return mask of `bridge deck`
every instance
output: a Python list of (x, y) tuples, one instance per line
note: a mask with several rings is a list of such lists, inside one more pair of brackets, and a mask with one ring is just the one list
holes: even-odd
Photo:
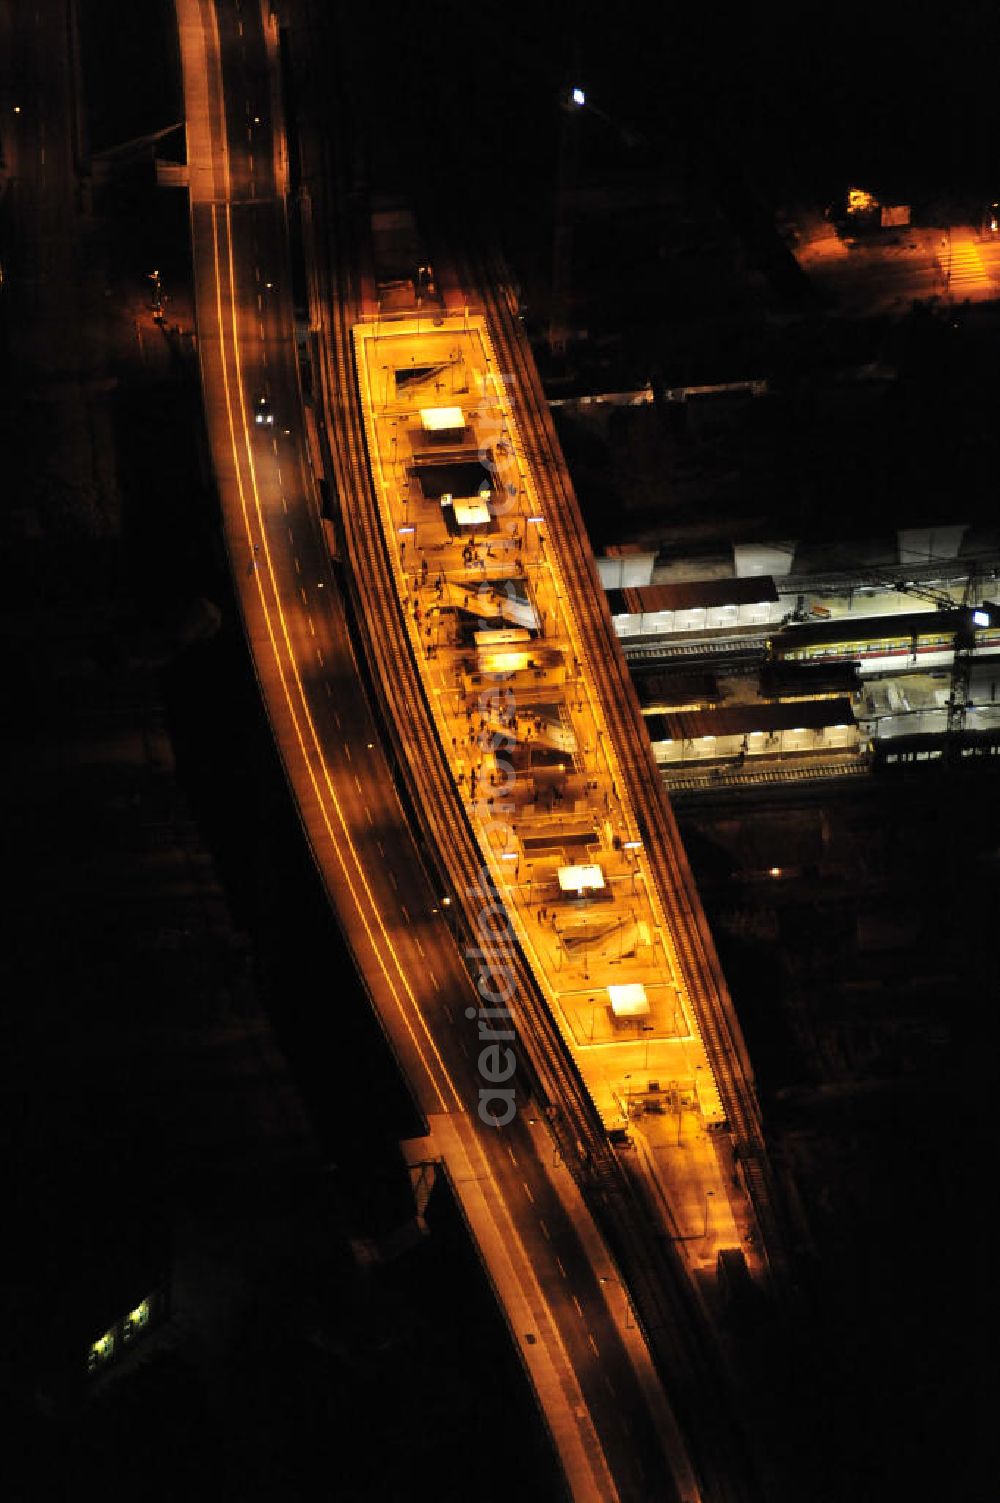
[[(744, 1216), (707, 1130), (724, 1120), (724, 1109), (673, 932), (640, 836), (640, 822), (632, 805), (558, 554), (548, 535), (535, 455), (521, 433), (484, 316), (470, 314), (362, 322), (354, 327), (356, 362), (373, 479), (396, 587), (441, 743), (496, 891), (606, 1127), (626, 1126), (640, 1114), (665, 1151), (658, 1159), (692, 1223), (712, 1220), (701, 1254), (738, 1240)], [(475, 508), (458, 512), (456, 496), (427, 481), (427, 434), (436, 410), (460, 408), (461, 427), (446, 434), (449, 475), (479, 477)]]

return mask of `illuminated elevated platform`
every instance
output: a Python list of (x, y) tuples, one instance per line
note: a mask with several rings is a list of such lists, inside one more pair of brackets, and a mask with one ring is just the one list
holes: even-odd
[[(660, 897), (654, 887), (587, 656), (554, 549), (548, 545), (542, 503), (483, 317), (471, 315), (361, 323), (352, 331), (373, 476), (400, 601), (442, 742), (494, 884), (605, 1125), (619, 1126), (629, 1119), (630, 1081), (662, 1079), (697, 1106), (704, 1127), (722, 1124), (722, 1106)], [(429, 471), (427, 443), (431, 434), (447, 440), (447, 475), (482, 478), (460, 498), (469, 508), (460, 521), (439, 450)]]

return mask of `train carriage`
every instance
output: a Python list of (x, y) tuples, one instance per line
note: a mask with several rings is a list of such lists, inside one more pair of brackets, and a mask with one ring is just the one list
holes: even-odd
[[(910, 612), (880, 617), (846, 617), (788, 626), (771, 639), (770, 650), (774, 661), (856, 661), (869, 672), (921, 664), (928, 667), (950, 663), (953, 655), (956, 633), (962, 626), (961, 611)], [(988, 627), (976, 631), (976, 648), (997, 647), (1000, 643), (1000, 627)]]

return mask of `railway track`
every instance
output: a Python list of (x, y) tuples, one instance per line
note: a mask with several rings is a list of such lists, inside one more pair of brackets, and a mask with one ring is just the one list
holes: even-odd
[[(595, 1217), (620, 1261), (655, 1359), (672, 1396), (692, 1382), (698, 1395), (689, 1406), (681, 1403), (685, 1428), (711, 1496), (756, 1497), (752, 1478), (760, 1461), (730, 1411), (731, 1399), (713, 1357), (714, 1339), (706, 1321), (693, 1313), (691, 1289), (674, 1247), (655, 1228), (648, 1206), (642, 1204), (621, 1164), (614, 1158), (612, 1172), (601, 1174), (599, 1199), (590, 1198)], [(527, 424), (536, 465), (546, 477), (563, 469), (550, 444), (555, 442), (536, 415), (546, 411), (531, 354), (509, 330), (510, 313), (502, 279), (487, 266), (467, 266), (463, 285), (478, 288), (503, 373), (515, 376), (512, 396), (520, 379), (536, 400), (518, 404), (518, 422)], [(604, 603), (603, 619), (598, 609), (584, 617), (605, 650), (595, 655), (602, 660), (616, 638), (574, 499), (565, 493), (545, 510), (547, 526), (563, 561), (588, 560), (590, 571), (575, 569), (565, 604), (577, 615), (596, 599)], [(619, 653), (611, 658), (632, 695), (633, 719), (612, 715), (611, 731), (617, 743), (648, 752), (649, 764), (634, 756), (624, 771), (628, 787), (659, 786), (639, 707)], [(769, 1203), (768, 1171), (762, 1152), (750, 1147), (762, 1142), (754, 1097), (747, 1127), (740, 1139), (747, 1185), (755, 1206)], [(668, 922), (684, 932), (688, 914), (673, 887), (668, 887)], [(606, 673), (598, 675), (606, 710), (622, 688)], [(694, 950), (679, 946), (681, 966), (690, 971), (696, 958)], [(734, 1080), (726, 1093), (736, 1103)], [(562, 1039), (554, 1034), (554, 1048), (563, 1049)]]
[[(348, 584), (376, 708), (383, 721), (387, 749), (406, 790), (429, 877), (456, 897), (456, 911), (463, 910), (462, 894), (477, 887), (482, 860), (462, 802), (452, 782), (402, 616), (372, 484), (354, 362), (351, 325), (360, 304), (356, 270), (362, 263), (348, 200), (325, 142), (322, 159), (312, 164), (310, 182), (318, 232), (310, 243), (311, 306), (338, 502), (338, 517), (350, 561)], [(762, 1503), (758, 1455), (735, 1414), (709, 1322), (701, 1317), (676, 1248), (664, 1238), (609, 1145), (603, 1126), (523, 955), (508, 947), (504, 957), (517, 981), (515, 1007), (522, 1054), (561, 1151), (622, 1270), (637, 1315), (688, 1442), (705, 1503)], [(336, 246), (336, 264), (318, 255), (321, 246)], [(415, 737), (427, 755), (413, 757), (408, 750)]]
[[(528, 1075), (562, 1152), (623, 1272), (638, 1317), (691, 1447), (693, 1462), (704, 1484), (703, 1498), (719, 1503), (754, 1503), (763, 1496), (752, 1481), (759, 1460), (735, 1419), (719, 1364), (710, 1357), (715, 1340), (702, 1323), (692, 1320), (690, 1288), (676, 1251), (659, 1233), (608, 1143), (604, 1127), (522, 953), (509, 947), (504, 954), (518, 985), (512, 1004)], [(422, 824), (424, 852), (436, 852), (433, 874), (457, 895), (477, 887), (482, 861), (461, 800), (453, 786), (395, 595), (395, 587), (368, 467), (368, 456), (353, 363), (351, 290), (338, 288), (331, 270), (322, 300), (324, 372), (342, 523), (351, 561), (350, 582), (387, 734)], [(351, 262), (346, 229), (336, 204), (323, 206), (342, 257)], [(410, 758), (397, 728), (405, 724), (427, 749), (426, 758)]]
[[(455, 895), (454, 913), (465, 916), (468, 945), (478, 944), (474, 922), (468, 923), (467, 896), (481, 892), (482, 859), (463, 804), (453, 785), (401, 613), (370, 474), (367, 448), (354, 367), (351, 327), (357, 316), (354, 289), (337, 285), (333, 268), (318, 290), (326, 393), (342, 525), (351, 563), (349, 585), (368, 660), (369, 673), (397, 767), (422, 825), (422, 847), (440, 891)], [(582, 1182), (599, 1183), (613, 1173), (613, 1156), (597, 1112), (569, 1055), (527, 963), (518, 948), (498, 943), (493, 947), (509, 967), (517, 987), (511, 1006), (526, 1062), (564, 1158)], [(323, 208), (334, 226), (332, 242), (340, 247), (339, 266), (358, 265), (358, 255), (346, 249), (355, 238), (336, 203)], [(414, 740), (424, 755), (412, 756)], [(470, 1000), (477, 999), (470, 981)], [(405, 742), (399, 727), (407, 727)]]
[(715, 779), (708, 773), (693, 775), (675, 775), (664, 770), (662, 774), (664, 784), (669, 796), (691, 792), (708, 792), (713, 790), (740, 787), (774, 786), (786, 783), (807, 782), (870, 776), (871, 770), (870, 759), (858, 760), (848, 763), (827, 763), (782, 769), (734, 772), (725, 771)]
[(784, 1270), (784, 1240), (774, 1206), (761, 1119), (749, 1061), (673, 815), (661, 791), (662, 783), (576, 503), (571, 493), (538, 375), (524, 336), (511, 315), (503, 267), (483, 264), (470, 268), (471, 284), (480, 288), (502, 372), (514, 378), (509, 387), (521, 423), (526, 424), (525, 445), (536, 457), (536, 480), (545, 495), (546, 524), (563, 565), (570, 609), (581, 639), (595, 644), (592, 662), (617, 757), (636, 810), (644, 825), (643, 836), (697, 1022), (707, 1047), (772, 1271)]
[(674, 643), (665, 638), (653, 642), (647, 641), (634, 643), (627, 638), (618, 637), (618, 642), (626, 660), (631, 663), (654, 663), (658, 666), (684, 665), (688, 663), (702, 664), (706, 658), (712, 659), (713, 669), (730, 663), (736, 667), (752, 667), (762, 664), (767, 656), (767, 638), (751, 641), (733, 638), (680, 643)]

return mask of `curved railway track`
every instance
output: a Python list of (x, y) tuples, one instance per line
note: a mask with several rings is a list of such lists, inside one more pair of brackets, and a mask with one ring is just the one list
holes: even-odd
[[(644, 843), (656, 870), (660, 892), (688, 990), (710, 1047), (730, 1125), (748, 1142), (760, 1135), (759, 1114), (744, 1047), (728, 1019), (721, 1020), (710, 1000), (725, 986), (702, 922), (683, 877), (690, 877), (688, 864), (666, 802), (655, 793), (660, 780), (640, 710), (625, 669), (577, 505), (569, 492), (555, 447), (555, 438), (542, 417), (544, 399), (530, 355), (510, 328), (510, 312), (484, 267), (475, 281), (482, 287), (492, 335), (503, 370), (513, 375), (512, 398), (517, 404), (519, 422), (530, 425), (533, 452), (549, 459), (538, 467), (544, 488), (546, 526), (562, 564), (567, 591), (566, 605), (573, 615), (580, 640), (596, 644), (590, 665), (598, 684), (615, 751), (640, 821), (647, 826)], [(530, 391), (536, 400), (518, 400), (519, 387)], [(734, 1058), (743, 1067), (741, 1077), (732, 1066)]]
[[(747, 1481), (755, 1469), (738, 1425), (734, 1426), (724, 1380), (710, 1353), (714, 1344), (702, 1323), (692, 1319), (690, 1287), (675, 1249), (661, 1238), (609, 1145), (604, 1127), (526, 960), (518, 949), (504, 953), (518, 984), (512, 1007), (525, 1056), (561, 1149), (622, 1268), (651, 1349), (679, 1411), (708, 1498), (743, 1500), (754, 1495)], [(443, 876), (454, 893), (476, 891), (482, 859), (462, 801), (454, 788), (396, 597), (396, 587), (371, 481), (350, 336), (352, 318), (345, 302), (335, 296), (327, 301), (331, 327), (329, 375), (339, 393), (337, 439), (343, 445), (339, 481), (346, 537), (352, 561), (352, 579), (387, 728), (432, 849), (437, 852)], [(410, 758), (396, 727), (404, 724), (426, 750), (424, 758)]]
[[(329, 264), (312, 249), (314, 319), (318, 316), (321, 371), (341, 523), (350, 559), (349, 587), (389, 748), (419, 824), (418, 837), (434, 878), (457, 895), (478, 891), (482, 859), (462, 801), (452, 782), (399, 605), (371, 476), (350, 331), (361, 301), (350, 270), (363, 264), (344, 191), (326, 187), (338, 181), (328, 148), (324, 170), (312, 182), (324, 246), (336, 246), (336, 263)], [(604, 1127), (521, 950), (507, 946), (503, 956), (518, 984), (512, 1007), (527, 1071), (564, 1157), (623, 1272), (636, 1313), (687, 1439), (706, 1503), (758, 1503), (765, 1496), (757, 1481), (761, 1460), (736, 1414), (711, 1328), (695, 1298), (675, 1247), (658, 1230), (608, 1143)], [(412, 757), (407, 743), (416, 740), (425, 755)]]
[(526, 429), (521, 438), (535, 461), (535, 476), (543, 491), (546, 524), (562, 563), (569, 607), (582, 640), (596, 644), (591, 661), (617, 756), (637, 814), (646, 828), (641, 831), (698, 1024), (707, 1047), (772, 1270), (784, 1269), (783, 1234), (775, 1209), (761, 1119), (750, 1063), (673, 814), (663, 791), (662, 782), (575, 498), (572, 494), (536, 368), (524, 336), (511, 313), (505, 269), (495, 262), (469, 266), (467, 284), (480, 289), (501, 369), (514, 378), (509, 392)]
[[(447, 892), (471, 896), (481, 891), (482, 859), (462, 801), (454, 788), (402, 616), (370, 474), (366, 440), (357, 389), (351, 333), (356, 303), (351, 288), (338, 289), (332, 282), (323, 298), (325, 380), (342, 524), (352, 566), (349, 579), (373, 683), (397, 765), (423, 826), (424, 850), (438, 854), (436, 876)], [(511, 1007), (525, 1053), (545, 1106), (563, 1109), (550, 1119), (564, 1157), (586, 1179), (601, 1180), (614, 1160), (599, 1117), (571, 1059), (564, 1050), (554, 1021), (519, 948), (496, 944), (518, 985)], [(340, 218), (335, 243), (344, 246), (346, 228)], [(464, 895), (455, 905), (456, 914), (464, 913)], [(470, 945), (477, 942), (471, 927), (467, 937)], [(422, 755), (411, 755), (414, 741)], [(405, 742), (398, 727), (408, 728)]]

